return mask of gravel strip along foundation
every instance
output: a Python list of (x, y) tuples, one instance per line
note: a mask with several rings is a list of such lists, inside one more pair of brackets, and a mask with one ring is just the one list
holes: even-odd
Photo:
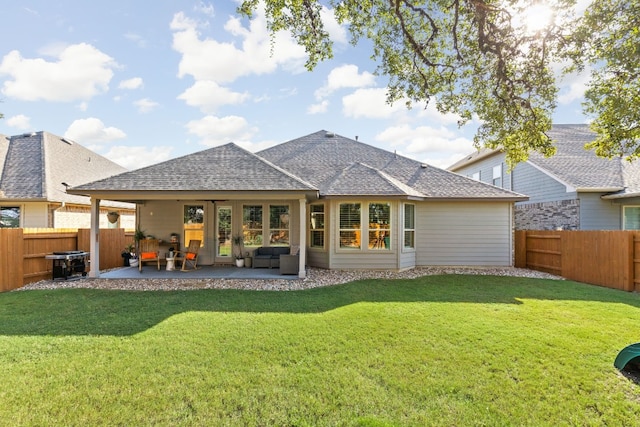
[(224, 279), (217, 278), (207, 279), (105, 279), (85, 278), (80, 280), (64, 281), (47, 280), (29, 284), (14, 291), (53, 289), (85, 288), (140, 291), (161, 291), (215, 289), (235, 289), (269, 291), (280, 291), (301, 290), (334, 285), (364, 279), (411, 279), (428, 275), (455, 274), (487, 275), (508, 276), (564, 280), (560, 277), (537, 271), (507, 267), (502, 268), (452, 267), (426, 267), (399, 272), (360, 270), (327, 270), (311, 268), (307, 270), (307, 277), (303, 279), (272, 279), (268, 280)]

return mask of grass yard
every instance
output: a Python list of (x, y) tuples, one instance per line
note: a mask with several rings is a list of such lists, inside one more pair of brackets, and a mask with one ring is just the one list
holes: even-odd
[(628, 344), (640, 341), (640, 295), (571, 282), (506, 277), (448, 275), (401, 281), (362, 281), (328, 288), (289, 292), (210, 290), (178, 292), (135, 292), (88, 290), (84, 289), (0, 293), (0, 425), (81, 425), (400, 426), (527, 425), (535, 426), (586, 425), (628, 426), (640, 424), (640, 387), (620, 374), (612, 364), (618, 352)]

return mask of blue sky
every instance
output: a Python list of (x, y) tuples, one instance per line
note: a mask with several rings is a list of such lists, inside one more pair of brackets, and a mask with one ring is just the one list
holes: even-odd
[[(241, 20), (235, 13), (236, 1), (111, 0), (107, 1), (52, 0), (2, 2), (3, 35), (0, 39), (0, 111), (6, 116), (0, 122), (0, 133), (10, 136), (39, 130), (65, 136), (130, 169), (141, 167), (233, 141), (252, 152), (324, 129), (333, 132), (440, 167), (446, 167), (473, 151), (471, 141), (478, 123), (458, 129), (454, 115), (443, 116), (430, 107), (407, 110), (402, 103), (391, 106), (385, 104), (386, 77), (373, 75), (376, 65), (370, 58), (371, 51), (365, 43), (353, 48), (348, 42), (348, 34), (333, 21), (331, 10), (325, 10), (325, 20), (335, 44), (335, 57), (309, 72), (304, 68), (305, 54), (286, 34), (278, 34), (273, 52), (261, 13), (253, 21)], [(585, 76), (572, 76), (563, 81), (555, 123), (585, 123), (580, 106)]]

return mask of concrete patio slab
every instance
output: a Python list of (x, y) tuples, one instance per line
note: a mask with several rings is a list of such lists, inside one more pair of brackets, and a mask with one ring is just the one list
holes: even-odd
[(142, 268), (142, 272), (138, 272), (138, 267), (124, 267), (101, 273), (99, 278), (112, 279), (210, 279), (214, 278), (235, 279), (291, 279), (293, 280), (298, 279), (298, 275), (281, 275), (278, 268), (271, 269), (263, 268), (254, 269), (252, 268), (241, 268), (230, 266), (201, 266), (196, 270), (182, 271), (178, 270), (168, 271), (164, 268), (157, 270), (157, 268), (151, 265), (147, 265)]

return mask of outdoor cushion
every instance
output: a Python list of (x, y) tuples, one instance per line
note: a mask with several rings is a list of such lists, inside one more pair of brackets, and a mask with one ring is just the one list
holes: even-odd
[(287, 247), (276, 246), (272, 247), (260, 247), (255, 250), (253, 256), (253, 268), (259, 268), (263, 267), (270, 268), (278, 268), (280, 264), (280, 255), (289, 254), (291, 248)]
[(144, 260), (150, 259), (154, 259), (157, 257), (157, 253), (153, 252), (144, 252), (142, 253), (141, 254), (141, 259)]

